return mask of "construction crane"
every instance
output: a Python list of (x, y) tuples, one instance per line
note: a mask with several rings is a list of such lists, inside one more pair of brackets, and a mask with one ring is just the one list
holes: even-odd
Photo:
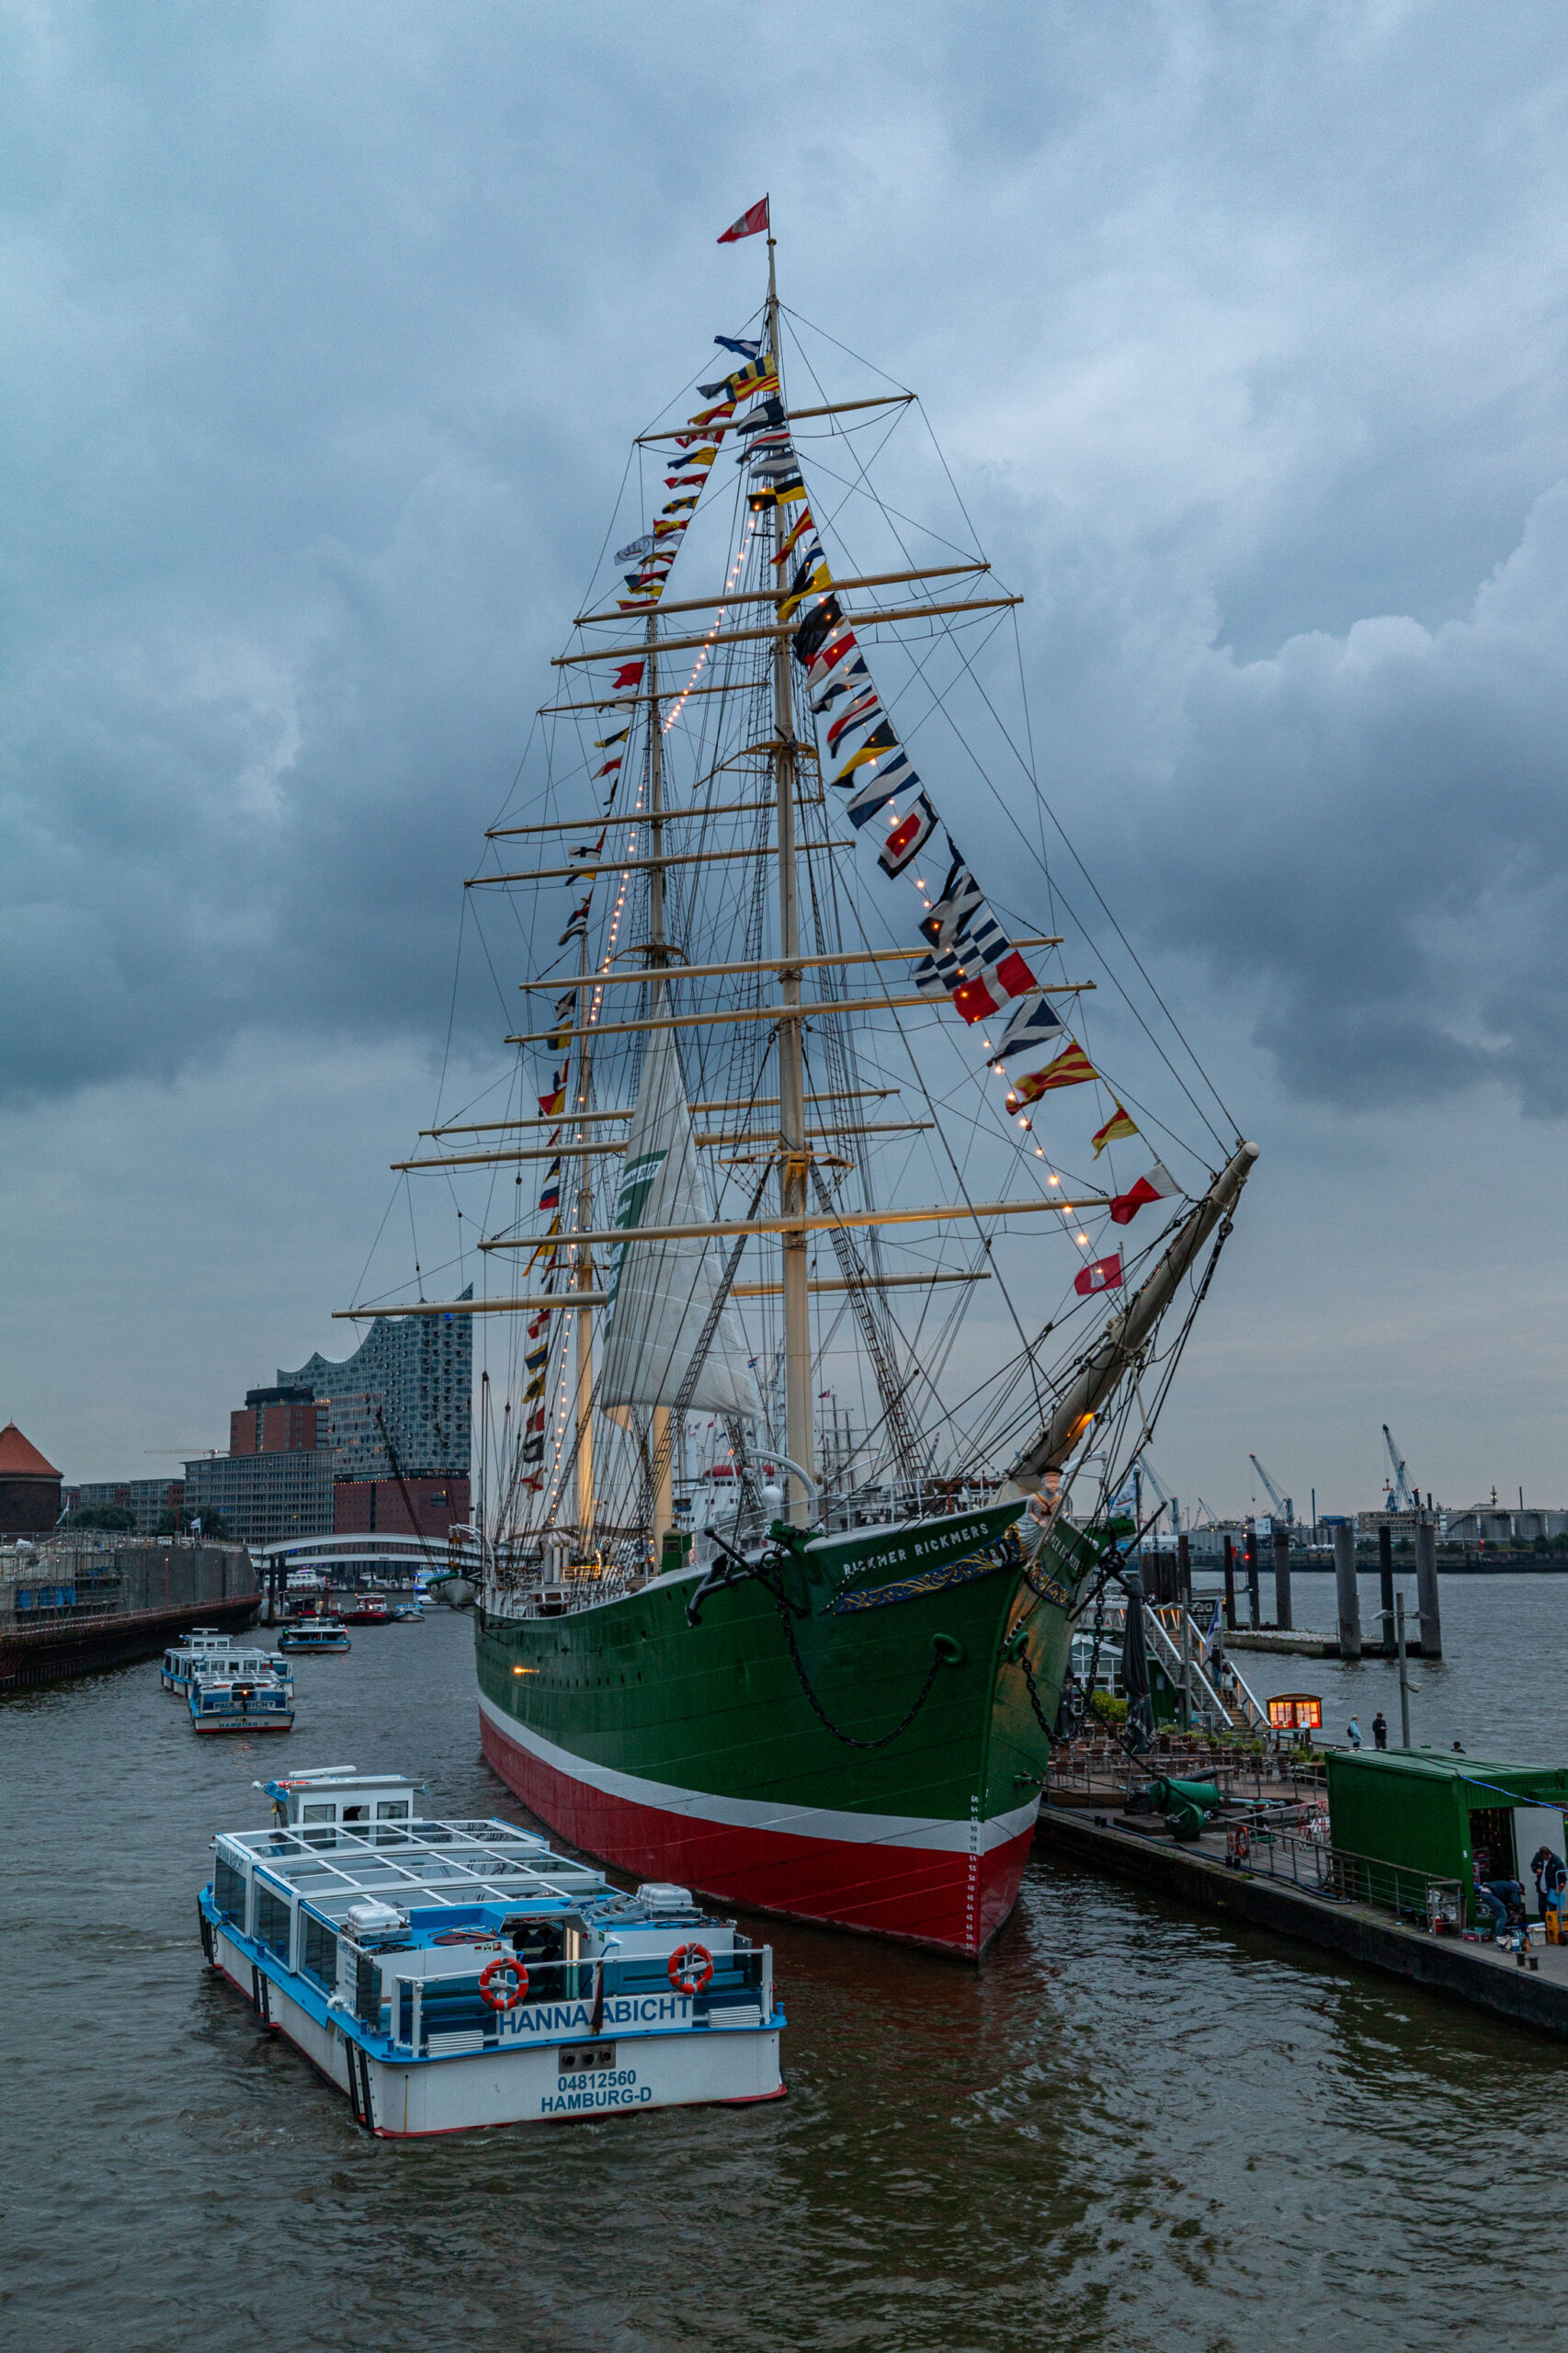
[(1176, 1498), (1165, 1491), (1146, 1452), (1139, 1456), (1135, 1466), (1170, 1516), (1173, 1535), (1180, 1534), (1179, 1506)]
[(1288, 1496), (1282, 1496), (1255, 1452), (1250, 1454), (1249, 1459), (1269, 1497), (1275, 1514), (1289, 1528), (1294, 1525), (1293, 1500)]
[(1407, 1479), (1406, 1465), (1392, 1438), (1389, 1426), (1384, 1423), (1382, 1432), (1393, 1476), (1388, 1483), (1389, 1509), (1412, 1513), (1417, 1506)]

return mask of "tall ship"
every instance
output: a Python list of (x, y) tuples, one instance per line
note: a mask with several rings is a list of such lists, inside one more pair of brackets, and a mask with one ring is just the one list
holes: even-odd
[(604, 1863), (737, 1904), (978, 1957), (1014, 1905), (1062, 1710), (1074, 1616), (1120, 1556), (1118, 1498), (1162, 1408), (1255, 1157), (1051, 816), (1032, 769), (1014, 594), (995, 580), (913, 393), (785, 307), (766, 202), (720, 240), (767, 256), (766, 296), (679, 399), (638, 434), (591, 585), (464, 909), (521, 1010), (497, 1076), (472, 1101), (442, 1105), (398, 1183), (436, 1182), (459, 1214), (448, 1299), (363, 1297), (344, 1314), (473, 1315), (481, 1360), (474, 1632), (482, 1742), (494, 1770), (550, 1828)]

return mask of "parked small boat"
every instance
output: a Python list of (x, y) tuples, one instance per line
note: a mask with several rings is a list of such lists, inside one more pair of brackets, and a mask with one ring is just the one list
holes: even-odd
[(236, 1638), (223, 1637), (200, 1648), (190, 1648), (184, 1643), (169, 1646), (164, 1654), (160, 1670), (161, 1680), (165, 1690), (184, 1693), (197, 1676), (231, 1673), (245, 1678), (272, 1676), (292, 1691), (292, 1667), (281, 1653), (243, 1643)]
[(417, 1603), (394, 1606), (389, 1612), (391, 1620), (403, 1622), (424, 1622), (425, 1609)]
[(771, 1950), (698, 1909), (685, 1888), (653, 1883), (623, 1895), (593, 1869), (553, 1853), (540, 1836), (503, 1820), (439, 1822), (419, 1816), (416, 1783), (335, 1767), (255, 1784), (274, 1802), (274, 1826), (217, 1836), (213, 1877), (199, 1900), (205, 1958), (349, 2097), (357, 2121), (380, 2136), (399, 2137), (635, 2109), (705, 2103), (742, 2104), (783, 2096)]
[(211, 1661), (207, 1671), (198, 1674), (187, 1682), (187, 1694), (193, 1729), (199, 1733), (244, 1732), (287, 1732), (292, 1729), (295, 1713), (292, 1685), (269, 1673), (246, 1675), (225, 1662)]
[(300, 1654), (348, 1652), (351, 1647), (350, 1636), (337, 1620), (317, 1617), (287, 1623), (279, 1631), (277, 1643), (280, 1652)]

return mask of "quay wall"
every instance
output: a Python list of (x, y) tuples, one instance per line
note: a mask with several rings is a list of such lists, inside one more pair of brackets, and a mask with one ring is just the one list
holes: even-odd
[(197, 1624), (236, 1632), (251, 1623), (261, 1599), (258, 1577), (245, 1549), (170, 1538), (151, 1543), (85, 1536), (0, 1550), (0, 1688), (54, 1681), (155, 1653)]
[(1230, 1869), (1185, 1847), (1085, 1819), (1083, 1812), (1045, 1805), (1038, 1817), (1037, 1851), (1084, 1863), (1093, 1869), (1139, 1881), (1177, 1901), (1276, 1932), (1483, 2008), (1568, 2041), (1568, 1987), (1547, 1975), (1493, 1965), (1460, 1938), (1437, 1937), (1372, 1915), (1366, 1907), (1328, 1902), (1265, 1877)]

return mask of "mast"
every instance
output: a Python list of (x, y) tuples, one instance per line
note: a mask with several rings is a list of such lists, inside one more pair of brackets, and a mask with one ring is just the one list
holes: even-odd
[[(806, 1214), (810, 1147), (806, 1143), (801, 973), (799, 917), (794, 821), (797, 765), (789, 637), (781, 632), (772, 642), (775, 699), (774, 761), (779, 890), (778, 910), (782, 1008), (778, 1023), (780, 1208), (784, 1216)], [(781, 1268), (785, 1342), (786, 1454), (814, 1483), (807, 1233), (799, 1230), (782, 1236)], [(776, 279), (776, 241), (769, 230), (767, 344), (781, 379), (781, 345)], [(810, 1494), (800, 1480), (790, 1480), (788, 1517), (796, 1525), (805, 1525), (810, 1516)], [(774, 506), (769, 539), (777, 538), (778, 509)]]
[[(575, 1457), (577, 1548), (579, 1558), (588, 1558), (595, 1521), (593, 1402), (593, 1311), (585, 1302), (575, 1312)], [(577, 1143), (585, 1144), (583, 1120), (588, 1115), (591, 1039), (587, 1033), (591, 1001), (586, 925), (579, 943), (578, 1028), (582, 1029)], [(592, 1159), (585, 1148), (579, 1160), (578, 1229), (584, 1234), (593, 1227)], [(585, 1298), (595, 1288), (592, 1245), (581, 1242), (576, 1256), (576, 1289)]]
[(1119, 1315), (1110, 1322), (1062, 1397), (1039, 1438), (1016, 1460), (1001, 1492), (1027, 1490), (1047, 1471), (1061, 1471), (1092, 1425), (1094, 1415), (1128, 1370), (1214, 1227), (1232, 1211), (1260, 1149), (1255, 1142), (1244, 1142), (1179, 1230), (1171, 1245)]
[[(657, 620), (652, 613), (646, 622), (649, 751), (649, 790), (651, 856), (649, 866), (649, 975), (646, 1002), (648, 1016), (655, 1018), (662, 1013), (665, 995), (662, 971), (666, 961), (662, 771), (662, 738), (657, 666)], [(648, 1444), (653, 1473), (649, 1536), (653, 1566), (658, 1567), (664, 1532), (673, 1522), (672, 1468), (668, 1406), (655, 1404), (651, 1410)]]

